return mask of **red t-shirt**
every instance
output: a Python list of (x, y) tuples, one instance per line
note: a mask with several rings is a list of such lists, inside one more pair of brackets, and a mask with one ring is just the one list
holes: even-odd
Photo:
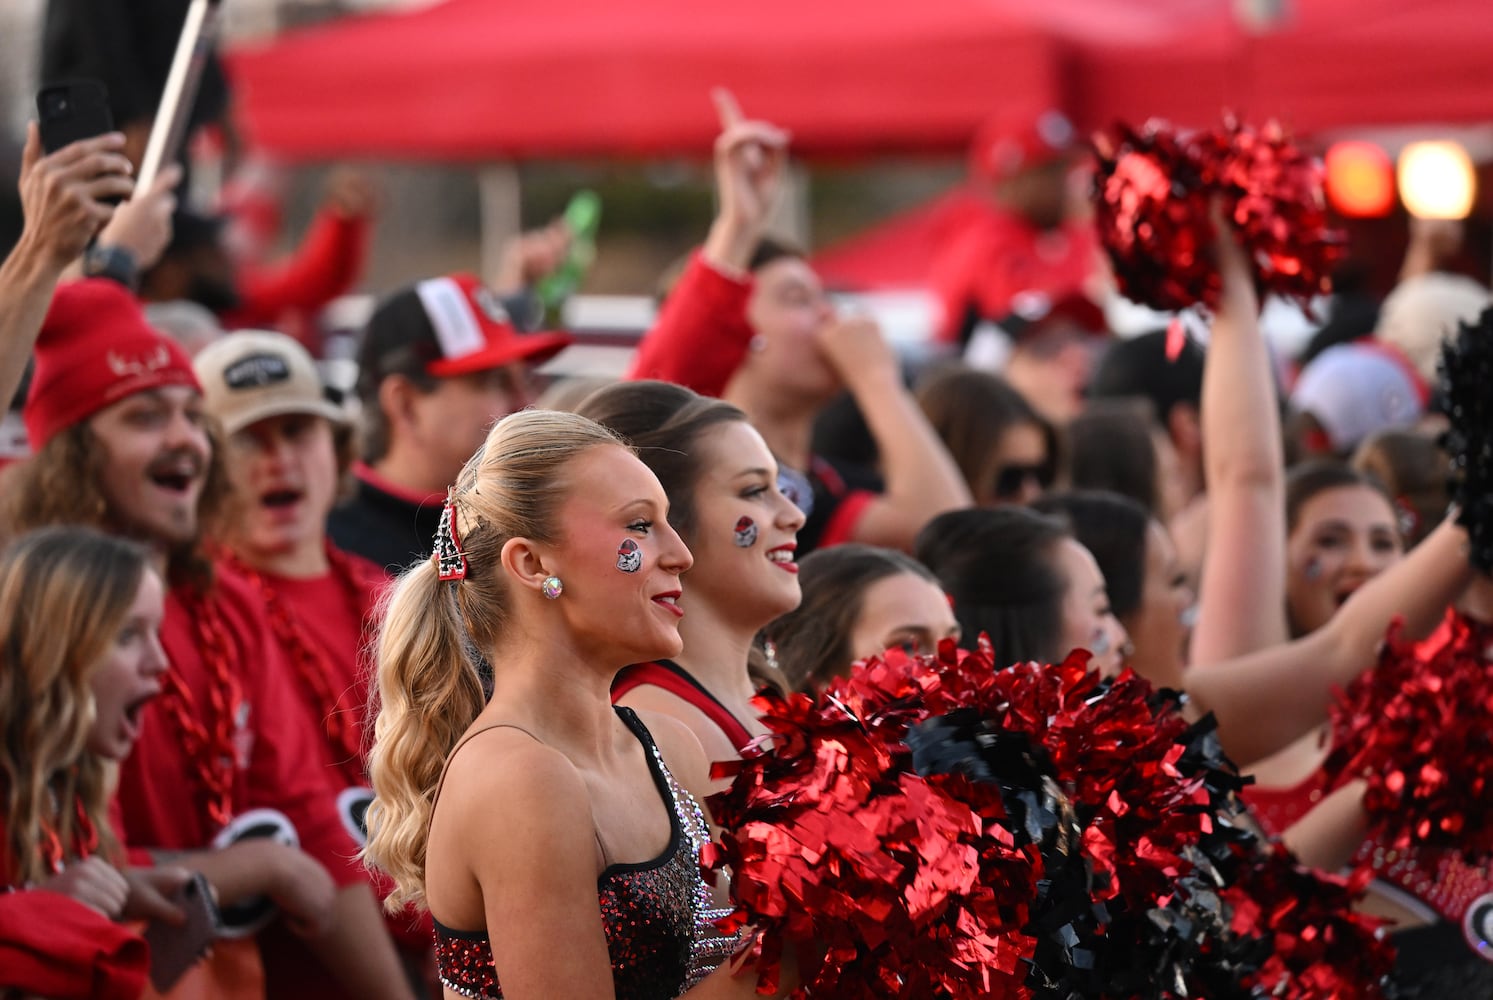
[[(168, 593), (161, 637), (171, 669), (190, 696), (194, 711), (186, 714), (213, 729), (212, 703), (223, 695), (201, 647), (199, 619), (212, 614), (221, 623), (226, 667), (239, 688), (230, 715), (233, 755), (231, 807), (234, 816), (258, 807), (281, 811), (295, 827), (302, 849), (326, 867), (339, 887), (363, 879), (355, 842), (337, 816), (335, 789), (323, 770), (306, 764), (321, 758), (316, 738), (317, 722), (297, 695), (291, 670), (271, 635), (260, 600), (243, 578), (222, 563), (215, 567), (215, 583), (199, 607), (179, 586)], [(211, 816), (201, 767), (184, 747), (182, 724), (169, 710), (165, 694), (144, 708), (140, 736), (132, 753), (120, 768), (117, 835), (134, 848), (193, 850), (209, 847), (221, 827)]]
[(321, 308), (353, 287), (364, 269), (370, 238), (370, 220), (364, 217), (347, 217), (325, 208), (317, 213), (293, 256), (273, 263), (243, 265), (237, 277), (240, 304), (221, 318), (226, 328), (275, 327), (288, 330), (315, 355), (321, 353), (314, 320)]
[[(312, 579), (249, 573), (245, 576), (266, 595), (266, 613), (283, 656), (291, 663), (295, 690), (306, 710), (317, 722), (321, 764), (336, 790), (339, 817), (362, 844), (361, 820), (371, 795), (366, 769), (366, 735), (370, 733), (369, 696), (373, 666), (365, 651), (374, 631), (370, 615), (391, 578), (373, 562), (336, 550), (332, 571)], [(345, 995), (337, 981), (295, 935), (280, 925), (272, 925), (259, 935), (269, 995), (288, 998), (333, 998)], [(387, 926), (400, 948), (418, 959), (431, 949), (432, 933), (428, 916), (411, 912), (385, 916)], [(392, 890), (391, 881), (364, 867), (361, 872), (380, 900)], [(305, 667), (321, 671), (323, 682), (314, 687), (298, 672)], [(357, 752), (350, 752), (341, 736), (347, 730), (361, 741)], [(307, 652), (294, 647), (304, 641), (316, 659), (297, 666), (297, 659)], [(296, 637), (288, 642), (281, 632), (287, 622), (296, 630)]]
[(1015, 215), (992, 205), (983, 216), (977, 217), (936, 256), (930, 271), (930, 283), (943, 311), (938, 337), (947, 343), (956, 340), (971, 306), (982, 319), (999, 320), (1011, 314), (1015, 298), (1022, 293), (1040, 293), (1053, 302), (1073, 293), (1080, 293), (1095, 270), (1099, 243), (1092, 224), (1072, 222), (1056, 230), (1042, 231)]

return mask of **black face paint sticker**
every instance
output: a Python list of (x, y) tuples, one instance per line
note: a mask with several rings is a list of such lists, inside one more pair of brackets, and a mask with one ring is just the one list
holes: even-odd
[(759, 529), (751, 518), (744, 516), (737, 521), (734, 530), (734, 539), (736, 546), (743, 548), (749, 548), (757, 542), (759, 535)]
[(640, 550), (636, 542), (630, 539), (626, 539), (619, 545), (616, 564), (617, 569), (625, 573), (633, 573), (638, 571), (642, 564), (642, 558)]

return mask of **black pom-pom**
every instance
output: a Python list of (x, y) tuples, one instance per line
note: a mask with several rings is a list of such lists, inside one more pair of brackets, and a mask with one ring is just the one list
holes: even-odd
[(1441, 390), (1451, 425), (1444, 441), (1452, 466), (1451, 498), (1459, 509), (1458, 520), (1469, 532), (1469, 559), (1474, 567), (1485, 574), (1493, 571), (1493, 392), (1493, 306), (1488, 307), (1475, 322), (1462, 324), (1454, 336), (1441, 346)]

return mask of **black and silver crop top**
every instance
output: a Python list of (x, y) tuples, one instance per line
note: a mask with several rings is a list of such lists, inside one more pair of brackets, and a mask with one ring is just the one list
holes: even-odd
[[(598, 877), (598, 892), (617, 1000), (673, 1000), (713, 971), (733, 951), (736, 939), (723, 935), (712, 925), (729, 911), (715, 909), (699, 868), (699, 853), (710, 836), (702, 811), (692, 796), (676, 782), (644, 725), (630, 709), (619, 707), (614, 709), (643, 745), (655, 784), (670, 815), (671, 836), (668, 845), (657, 858), (638, 864), (610, 864)], [(436, 955), (441, 984), (465, 997), (502, 998), (487, 931), (459, 931), (435, 922)]]

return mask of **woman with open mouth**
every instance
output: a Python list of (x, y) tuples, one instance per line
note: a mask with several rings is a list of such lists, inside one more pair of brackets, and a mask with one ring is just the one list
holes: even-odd
[[(159, 918), (175, 924), (183, 917), (165, 898), (186, 882), (190, 873), (175, 867), (129, 868), (108, 820), (109, 769), (129, 755), (139, 734), (142, 708), (159, 693), (167, 664), (158, 635), (163, 612), (164, 586), (143, 548), (86, 528), (46, 528), (18, 538), (0, 558), (0, 734), (0, 787), (6, 807), (0, 827), (0, 893), (33, 889), (63, 894), (113, 920)], [(65, 946), (61, 930), (42, 941), (42, 948)], [(52, 926), (55, 916), (43, 904), (37, 912)], [(97, 955), (108, 946), (99, 940)]]

